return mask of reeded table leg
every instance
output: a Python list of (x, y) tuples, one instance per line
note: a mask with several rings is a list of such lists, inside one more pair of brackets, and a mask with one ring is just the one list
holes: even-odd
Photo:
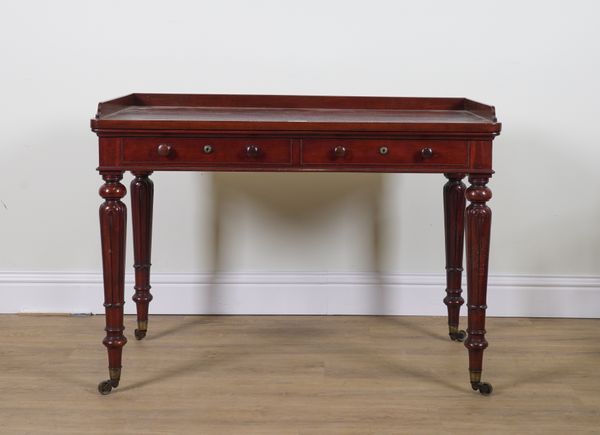
[(149, 303), (153, 298), (150, 292), (151, 242), (152, 234), (153, 194), (153, 183), (149, 176), (152, 172), (132, 172), (135, 176), (131, 183), (130, 190), (132, 209), (132, 220), (134, 251), (135, 289), (133, 300), (136, 304), (138, 327), (135, 331), (135, 337), (139, 340), (143, 339), (147, 333)]
[(489, 346), (485, 338), (485, 322), (489, 251), (491, 220), (492, 215), (491, 210), (486, 204), (492, 197), (492, 192), (486, 185), (491, 174), (471, 174), (469, 178), (470, 186), (466, 191), (465, 196), (471, 203), (466, 211), (467, 282), (468, 298), (467, 302), (468, 314), (468, 337), (464, 344), (469, 352), (469, 366), (471, 386), (482, 394), (487, 395), (493, 391), (490, 383), (481, 383), (481, 378), (484, 350)]
[(464, 302), (461, 285), (463, 266), (462, 268), (464, 239), (465, 192), (466, 187), (462, 181), (465, 175), (460, 173), (450, 173), (445, 175), (449, 180), (444, 186), (443, 193), (446, 265), (446, 291), (447, 295), (443, 300), (447, 307), (448, 313), (449, 336), (452, 340), (462, 342), (466, 337), (466, 332), (459, 329), (459, 321), (460, 309)]
[(122, 350), (127, 341), (123, 333), (124, 329), (123, 322), (125, 259), (126, 229), (126, 206), (120, 199), (126, 195), (126, 187), (120, 183), (123, 172), (102, 172), (105, 183), (98, 192), (105, 200), (99, 210), (102, 250), (106, 324), (106, 336), (102, 342), (108, 348), (109, 371), (110, 379), (100, 383), (98, 387), (100, 393), (107, 394), (119, 385), (121, 372)]

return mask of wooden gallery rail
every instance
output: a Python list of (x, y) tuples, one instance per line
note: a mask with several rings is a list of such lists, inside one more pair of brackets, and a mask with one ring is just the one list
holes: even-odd
[[(214, 95), (133, 94), (99, 104), (96, 117), (90, 121), (92, 129), (99, 137), (99, 171), (104, 181), (99, 192), (104, 201), (100, 207), (100, 215), (106, 319), (106, 336), (103, 342), (108, 349), (109, 379), (100, 383), (99, 391), (105, 395), (118, 386), (121, 373), (122, 349), (126, 342), (123, 324), (126, 225), (125, 186), (119, 182), (126, 170), (135, 176), (130, 186), (134, 245), (135, 292), (133, 298), (137, 306), (138, 327), (134, 336), (140, 341), (147, 333), (149, 303), (152, 299), (150, 281), (153, 184), (149, 176), (155, 171), (248, 171), (418, 173), (442, 173), (448, 179), (443, 188), (447, 285), (444, 301), (448, 310), (449, 335), (452, 340), (463, 341), (468, 350), (471, 387), (485, 395), (492, 393), (492, 385), (481, 381), (483, 353), (488, 344), (485, 338), (485, 320), (491, 211), (486, 204), (493, 196), (487, 184), (492, 174), (492, 141), (502, 130), (493, 107), (462, 98), (422, 98)], [(463, 303), (461, 282), (464, 233), (466, 241), (468, 327), (466, 333), (459, 329), (459, 310)], [(467, 176), (470, 184), (468, 188), (461, 181)], [(465, 214), (466, 199), (470, 202)]]

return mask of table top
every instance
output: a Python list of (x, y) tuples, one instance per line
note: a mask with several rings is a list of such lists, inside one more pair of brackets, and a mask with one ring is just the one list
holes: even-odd
[(179, 94), (131, 94), (126, 96), (99, 104), (96, 117), (91, 120), (92, 129), (97, 132), (121, 130), (225, 131), (313, 132), (364, 132), (460, 134), (471, 134), (498, 135), (502, 125), (496, 119), (494, 107), (463, 98), (362, 97), (243, 95), (223, 95), (209, 94), (201, 95)]

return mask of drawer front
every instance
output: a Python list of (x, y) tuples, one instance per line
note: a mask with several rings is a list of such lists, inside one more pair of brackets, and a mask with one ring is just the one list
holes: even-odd
[(309, 166), (315, 165), (382, 166), (423, 166), (468, 167), (468, 141), (455, 140), (424, 140), (344, 139), (329, 139), (322, 138), (302, 140), (302, 164)]
[(214, 138), (131, 138), (123, 138), (121, 149), (121, 159), (123, 163), (137, 165), (151, 164), (158, 166), (222, 166), (291, 165), (291, 140), (283, 138), (234, 138), (230, 139)]

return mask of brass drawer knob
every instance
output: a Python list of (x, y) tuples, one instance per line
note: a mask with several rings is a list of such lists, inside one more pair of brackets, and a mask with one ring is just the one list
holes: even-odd
[(260, 156), (261, 152), (260, 148), (258, 146), (254, 145), (248, 145), (245, 150), (246, 154), (248, 157), (252, 157), (254, 158)]
[(205, 154), (209, 154), (213, 152), (213, 146), (211, 145), (204, 145), (203, 147), (203, 151)]
[(172, 146), (169, 144), (159, 144), (157, 147), (157, 152), (159, 156), (166, 157), (170, 155), (172, 151)]
[(336, 157), (343, 157), (346, 155), (346, 151), (347, 151), (345, 147), (341, 145), (339, 145), (334, 148), (333, 152)]
[(433, 151), (431, 148), (427, 147), (426, 147), (421, 150), (421, 156), (424, 158), (431, 158), (433, 155)]

